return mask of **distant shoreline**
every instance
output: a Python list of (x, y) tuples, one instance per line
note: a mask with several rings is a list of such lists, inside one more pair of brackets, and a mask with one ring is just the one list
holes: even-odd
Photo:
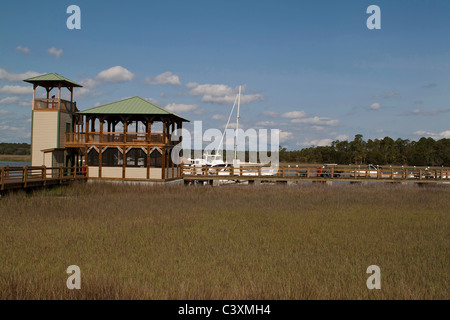
[(0, 155), (0, 161), (19, 162), (30, 162), (31, 160), (31, 156), (29, 155)]

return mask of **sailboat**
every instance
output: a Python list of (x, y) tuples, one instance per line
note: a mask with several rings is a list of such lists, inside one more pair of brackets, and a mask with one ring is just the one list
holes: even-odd
[[(260, 163), (256, 163), (241, 161), (238, 158), (238, 150), (237, 152), (238, 142), (239, 125), (240, 115), (240, 107), (242, 86), (239, 86), (238, 93), (236, 97), (227, 122), (221, 138), (221, 140), (216, 150), (214, 150), (214, 153), (206, 151), (203, 152), (203, 157), (201, 158), (187, 159), (192, 167), (200, 168), (205, 166), (212, 167), (226, 167), (243, 168), (244, 170), (235, 171), (235, 175), (257, 175), (257, 172), (245, 171), (245, 167), (259, 167), (263, 165)], [(226, 162), (223, 160), (222, 155), (220, 151), (222, 147), (226, 131), (230, 123), (236, 105), (237, 103), (236, 130), (234, 140), (234, 155), (232, 163)], [(229, 175), (229, 171), (225, 171), (221, 173), (224, 175)], [(220, 171), (218, 175), (221, 175)]]

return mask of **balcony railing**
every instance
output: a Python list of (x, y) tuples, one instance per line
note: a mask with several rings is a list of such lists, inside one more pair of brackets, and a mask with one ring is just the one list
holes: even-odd
[(65, 143), (66, 147), (75, 146), (79, 146), (93, 144), (116, 145), (131, 145), (135, 144), (142, 145), (164, 145), (164, 140), (163, 133), (152, 133), (149, 135), (146, 133), (123, 133), (109, 132), (101, 133), (97, 132), (83, 133), (66, 133), (66, 139)]
[(35, 99), (34, 102), (34, 110), (58, 110), (59, 106), (59, 100), (61, 104), (61, 110), (72, 112), (74, 112), (78, 111), (76, 106), (76, 102), (71, 102), (66, 100), (60, 99), (62, 100), (56, 99)]

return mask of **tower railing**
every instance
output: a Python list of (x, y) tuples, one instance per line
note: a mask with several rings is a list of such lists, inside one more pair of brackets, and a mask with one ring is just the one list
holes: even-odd
[(76, 102), (72, 102), (67, 100), (61, 99), (62, 100), (56, 99), (35, 99), (34, 102), (34, 110), (59, 110), (59, 106), (61, 106), (61, 110), (67, 111), (70, 112), (76, 112), (77, 110), (76, 106)]

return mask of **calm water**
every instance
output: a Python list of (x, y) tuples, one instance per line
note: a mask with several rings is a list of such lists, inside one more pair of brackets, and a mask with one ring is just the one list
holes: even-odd
[(0, 161), (0, 167), (8, 166), (13, 167), (22, 167), (27, 165), (29, 166), (32, 164), (29, 162), (22, 162), (4, 161)]

